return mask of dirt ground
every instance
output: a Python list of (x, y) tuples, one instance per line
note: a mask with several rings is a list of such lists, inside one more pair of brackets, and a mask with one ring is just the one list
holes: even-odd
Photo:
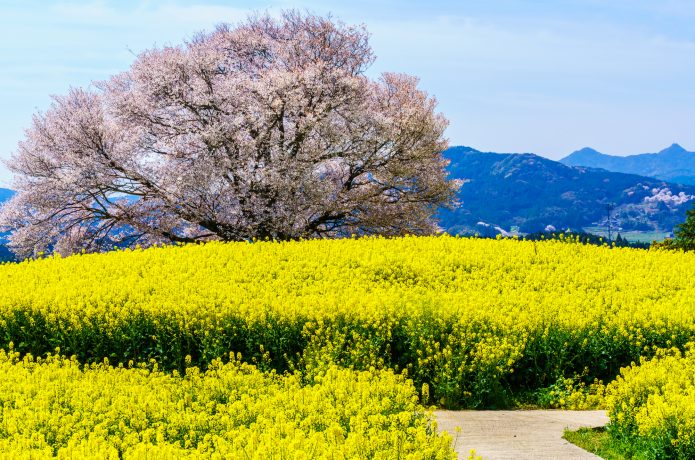
[[(517, 410), (519, 411), (435, 411), (440, 431), (448, 431), (455, 440), (455, 447), (459, 455), (459, 459), (467, 459), (471, 449), (475, 449), (477, 454), (485, 460), (506, 459), (522, 460), (527, 459), (554, 459), (571, 460), (596, 459), (601, 458), (585, 451), (562, 439), (565, 428), (573, 429), (602, 426), (609, 422), (604, 411)], [(456, 426), (461, 428), (460, 435), (456, 433)]]

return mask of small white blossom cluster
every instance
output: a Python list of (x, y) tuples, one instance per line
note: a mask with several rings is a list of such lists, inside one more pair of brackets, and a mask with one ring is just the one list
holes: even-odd
[(675, 196), (668, 187), (662, 188), (652, 188), (652, 195), (644, 198), (644, 203), (653, 203), (662, 202), (667, 205), (673, 207), (681, 205), (695, 198), (695, 196), (686, 194), (682, 191)]

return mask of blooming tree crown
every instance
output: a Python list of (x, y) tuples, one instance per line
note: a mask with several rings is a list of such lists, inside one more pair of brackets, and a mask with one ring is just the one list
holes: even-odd
[(436, 227), (431, 215), (439, 205), (450, 203), (457, 184), (446, 179), (441, 151), (448, 146), (443, 135), (447, 121), (435, 111), (436, 101), (417, 88), (417, 78), (388, 72), (373, 80), (364, 75), (373, 58), (365, 28), (348, 26), (328, 18), (288, 11), (276, 19), (266, 15), (254, 16), (237, 26), (221, 26), (211, 33), (201, 33), (182, 45), (152, 49), (141, 54), (127, 71), (94, 85), (94, 89), (72, 89), (67, 95), (55, 97), (48, 111), (37, 115), (9, 165), (15, 176), (16, 196), (0, 211), (0, 224), (13, 231), (9, 244), (22, 257), (46, 250), (69, 254), (78, 250), (92, 251), (137, 244), (260, 238), (288, 239), (363, 234), (429, 233)]

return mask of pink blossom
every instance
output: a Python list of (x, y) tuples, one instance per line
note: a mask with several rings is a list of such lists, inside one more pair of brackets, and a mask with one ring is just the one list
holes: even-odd
[(437, 227), (431, 216), (438, 206), (450, 204), (458, 184), (447, 180), (441, 153), (447, 146), (443, 133), (448, 121), (436, 111), (436, 101), (417, 87), (417, 79), (408, 75), (385, 73), (375, 81), (364, 75), (373, 60), (366, 30), (317, 16), (288, 11), (279, 20), (260, 14), (237, 26), (222, 26), (210, 33), (201, 33), (183, 45), (149, 50), (138, 56), (129, 70), (97, 84), (95, 90), (73, 89), (65, 96), (55, 97), (49, 110), (36, 116), (8, 166), (15, 174), (16, 196), (0, 211), (0, 225), (13, 231), (9, 244), (21, 257), (52, 249), (65, 255), (79, 250), (96, 251), (127, 245), (260, 238), (292, 239), (362, 234), (430, 233)]

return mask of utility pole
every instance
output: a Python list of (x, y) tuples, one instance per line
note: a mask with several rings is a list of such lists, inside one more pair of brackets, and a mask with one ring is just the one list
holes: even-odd
[(611, 212), (614, 208), (614, 204), (609, 202), (606, 206), (607, 215), (608, 227), (608, 239), (609, 245), (612, 241), (612, 231), (611, 216)]

